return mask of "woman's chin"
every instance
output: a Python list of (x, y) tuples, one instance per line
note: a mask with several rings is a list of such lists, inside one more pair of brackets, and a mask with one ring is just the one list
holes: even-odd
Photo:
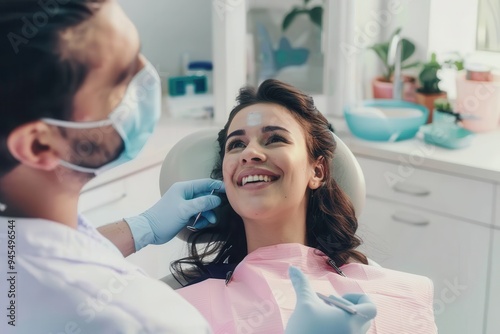
[(247, 203), (244, 208), (240, 208), (237, 212), (242, 218), (244, 220), (263, 220), (267, 218), (272, 216), (275, 211), (272, 206), (271, 208), (269, 205), (253, 203)]

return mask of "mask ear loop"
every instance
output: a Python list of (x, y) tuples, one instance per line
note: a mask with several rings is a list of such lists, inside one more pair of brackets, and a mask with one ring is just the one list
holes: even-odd
[[(110, 118), (103, 120), (87, 122), (75, 122), (55, 119), (47, 118), (43, 118), (39, 121), (41, 121), (49, 125), (60, 127), (75, 129), (82, 129), (80, 130), (88, 129), (92, 129), (99, 128), (107, 126), (113, 126), (113, 122)], [(91, 168), (79, 166), (66, 161), (59, 158), (59, 163), (61, 166), (78, 172), (97, 175), (96, 173), (99, 168)]]
[(113, 125), (112, 119), (107, 119), (103, 120), (87, 122), (74, 122), (62, 120), (53, 119), (49, 118), (43, 118), (39, 120), (50, 125), (61, 127), (76, 129), (90, 129), (108, 126)]

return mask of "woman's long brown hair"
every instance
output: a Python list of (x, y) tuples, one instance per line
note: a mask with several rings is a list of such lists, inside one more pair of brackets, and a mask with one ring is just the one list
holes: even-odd
[[(349, 199), (330, 174), (336, 143), (332, 134), (333, 129), (327, 120), (316, 108), (312, 98), (293, 87), (277, 80), (270, 79), (263, 82), (257, 90), (251, 87), (241, 88), (237, 101), (237, 105), (231, 112), (227, 123), (218, 135), (219, 158), (212, 172), (212, 178), (222, 180), (222, 162), (224, 158), (227, 132), (232, 120), (239, 111), (251, 105), (262, 103), (271, 103), (283, 106), (288, 110), (303, 128), (310, 161), (316, 161), (321, 157), (324, 164), (325, 177), (323, 185), (311, 193), (307, 208), (306, 224), (307, 246), (320, 250), (336, 263), (340, 267), (351, 258), (367, 265), (367, 257), (355, 249), (362, 243), (355, 233), (358, 225), (353, 206)], [(247, 254), (246, 236), (242, 219), (232, 208), (226, 199), (217, 211), (217, 224), (192, 234), (189, 238), (189, 256), (172, 263), (171, 268), (175, 277), (188, 281), (207, 273), (205, 267), (208, 264), (239, 263)], [(199, 244), (203, 242), (207, 244), (200, 251)]]

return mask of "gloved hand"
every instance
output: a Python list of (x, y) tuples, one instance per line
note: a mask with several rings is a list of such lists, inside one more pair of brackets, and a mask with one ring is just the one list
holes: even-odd
[(370, 320), (374, 318), (376, 314), (376, 307), (365, 294), (354, 294), (344, 295), (345, 303), (367, 317), (366, 319), (360, 315), (353, 315), (335, 306), (329, 305), (318, 297), (311, 287), (307, 279), (299, 269), (294, 267), (290, 267), (289, 274), (295, 291), (297, 296), (297, 301), (295, 309), (290, 318), (286, 329), (285, 334), (361, 334), (366, 333), (370, 326)]
[(215, 195), (210, 195), (211, 190), (215, 189), (219, 192), (225, 192), (224, 186), (222, 181), (210, 179), (199, 179), (201, 180), (188, 181), (175, 183), (170, 188), (155, 205), (140, 215), (124, 219), (128, 224), (133, 235), (136, 251), (150, 244), (162, 244), (168, 242), (174, 237), (187, 225), (191, 218), (202, 212), (200, 218), (196, 224), (196, 228), (200, 229), (205, 227), (210, 223), (216, 223), (216, 218), (213, 209), (221, 204), (221, 199)]

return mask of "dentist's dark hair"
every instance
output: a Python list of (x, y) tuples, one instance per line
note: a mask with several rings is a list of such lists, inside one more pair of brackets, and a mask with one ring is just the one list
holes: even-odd
[[(338, 185), (330, 173), (336, 146), (331, 125), (328, 121), (317, 109), (312, 98), (294, 87), (277, 80), (270, 79), (263, 82), (257, 90), (250, 87), (241, 89), (237, 101), (237, 105), (231, 112), (227, 123), (218, 135), (219, 153), (218, 160), (212, 172), (212, 178), (222, 180), (222, 162), (224, 158), (227, 134), (230, 124), (239, 111), (249, 106), (260, 103), (276, 104), (285, 107), (303, 128), (310, 161), (316, 161), (321, 158), (325, 172), (323, 185), (311, 192), (307, 208), (306, 225), (307, 246), (318, 249), (328, 256), (337, 266), (341, 266), (351, 259), (367, 264), (367, 257), (355, 249), (362, 243), (356, 235), (358, 224), (352, 204), (348, 197)], [(210, 274), (206, 268), (208, 264), (239, 263), (247, 254), (246, 236), (242, 219), (227, 202), (219, 208), (216, 225), (191, 234), (189, 238), (189, 256), (172, 263), (171, 268), (178, 281), (189, 281), (204, 276), (208, 278)], [(209, 241), (200, 252), (196, 245)]]
[(18, 161), (9, 153), (6, 142), (10, 133), (17, 127), (44, 117), (66, 120), (72, 119), (74, 96), (85, 80), (89, 68), (84, 55), (76, 53), (61, 36), (72, 28), (76, 39), (86, 33), (84, 22), (92, 17), (106, 0), (0, 0), (0, 170), (0, 178), (18, 165)]

